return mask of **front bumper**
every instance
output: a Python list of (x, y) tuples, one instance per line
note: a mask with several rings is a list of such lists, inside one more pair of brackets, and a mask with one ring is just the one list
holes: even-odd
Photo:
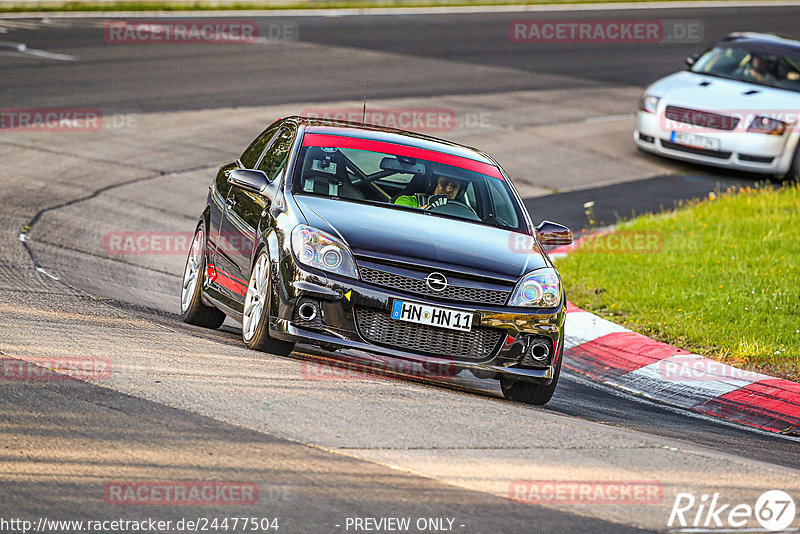
[(706, 150), (682, 145), (673, 141), (673, 130), (666, 128), (672, 122), (665, 119), (663, 106), (659, 106), (657, 113), (637, 112), (637, 127), (633, 134), (635, 142), (642, 150), (680, 160), (743, 171), (778, 175), (785, 174), (790, 168), (798, 140), (798, 133), (793, 129), (781, 136), (745, 132), (740, 127), (732, 131), (704, 129), (696, 134), (719, 139), (719, 148), (715, 150)]
[[(279, 284), (279, 305), (270, 323), (270, 333), (275, 338), (302, 343), (309, 343), (331, 352), (357, 357), (366, 353), (419, 363), (430, 369), (467, 369), (480, 378), (498, 378), (503, 375), (515, 377), (522, 380), (549, 383), (555, 375), (563, 347), (563, 328), (566, 312), (564, 298), (561, 307), (554, 309), (532, 309), (521, 312), (519, 308), (476, 305), (464, 302), (440, 301), (367, 284), (359, 280), (329, 276), (325, 274), (305, 271), (287, 262), (282, 269), (284, 274), (294, 273)], [(411, 300), (420, 303), (473, 312), (475, 319), (473, 330), (480, 328), (493, 333), (497, 340), (492, 349), (482, 356), (467, 354), (459, 356), (423, 352), (367, 339), (356, 312), (366, 310), (372, 313), (389, 314), (393, 299)], [(317, 306), (320, 314), (311, 321), (303, 320), (298, 314), (299, 304), (311, 302)], [(543, 343), (551, 349), (543, 362), (530, 359), (530, 349), (534, 343)]]

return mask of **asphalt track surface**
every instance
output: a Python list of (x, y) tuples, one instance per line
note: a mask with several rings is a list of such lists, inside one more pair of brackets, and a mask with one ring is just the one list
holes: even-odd
[[(642, 85), (678, 68), (675, 58), (694, 52), (730, 31), (745, 29), (793, 34), (800, 8), (689, 9), (680, 18), (702, 20), (706, 30), (702, 44), (648, 45), (644, 54), (641, 45), (518, 45), (507, 40), (508, 22), (531, 14), (488, 14), (286, 18), (299, 24), (300, 42), (328, 45), (331, 54), (320, 54), (319, 49), (290, 46), (159, 47), (106, 45), (91, 19), (75, 24), (52, 23), (49, 29), (17, 27), (12, 38), (33, 48), (78, 56), (81, 61), (43, 61), (16, 54), (0, 55), (0, 105), (4, 108), (69, 106), (140, 112), (185, 110), (359, 98), (367, 79), (371, 98), (495, 93), (516, 90)], [(271, 500), (270, 511), (322, 532), (331, 530), (330, 518), (363, 515), (455, 516), (478, 531), (528, 532), (532, 524), (542, 531), (626, 531), (624, 526), (548, 509), (516, 504), (500, 497), (453, 487), (429, 479), (314, 449), (200, 415), (78, 381), (36, 384), (3, 384), (1, 420), (14, 422), (17, 443), (5, 449), (24, 450), (19, 442), (48, 447), (163, 449), (171, 455), (171, 467), (158, 470), (161, 459), (145, 454), (139, 466), (161, 477), (259, 480), (268, 474), (271, 485), (293, 487), (293, 498)], [(563, 374), (556, 397), (542, 411), (664, 437), (779, 466), (800, 468), (797, 442), (704, 418), (617, 392), (570, 373)], [(575, 200), (594, 200), (599, 224), (612, 223), (618, 217), (670, 207), (676, 200), (701, 196), (719, 187), (752, 183), (752, 177), (677, 165), (684, 173), (655, 177), (623, 185), (595, 187), (525, 201), (539, 218), (552, 218), (579, 229), (587, 223)], [(67, 513), (80, 496), (89, 488), (75, 483), (56, 486), (34, 481), (1, 489), (3, 506), (20, 514)], [(106, 302), (109, 317), (118, 309), (155, 325), (204, 337), (231, 348), (240, 344), (237, 329), (227, 326), (216, 333), (198, 332), (180, 324), (174, 315), (150, 309), (135, 300)], [(445, 386), (494, 403), (498, 391), (468, 383), (430, 386), (432, 392)], [(39, 192), (14, 184), (20, 190), (4, 192), (22, 205), (48, 204)], [(635, 18), (645, 14), (613, 12), (543, 15), (556, 18)], [(376, 55), (374, 63), (350, 60), (348, 48), (394, 54), (391, 63)], [(2, 279), (8, 295), (44, 286), (11, 276)], [(49, 291), (80, 307), (86, 304), (81, 288), (66, 288)], [(51, 251), (47, 253), (63, 261), (62, 268), (86, 268), (86, 259)], [(198, 455), (222, 459), (201, 469), (188, 467)], [(646, 18), (676, 18), (673, 10), (651, 10)], [(80, 430), (67, 436), (58, 426), (73, 419)], [(0, 218), (3, 232), (19, 232)], [(309, 465), (320, 467), (311, 476), (300, 467)], [(241, 461), (231, 468), (232, 456), (231, 447)]]
[[(791, 35), (796, 33), (797, 7), (658, 9), (643, 11), (618, 10), (557, 13), (483, 13), (479, 14), (310, 17), (273, 17), (258, 19), (266, 35), (268, 26), (288, 22), (296, 25), (300, 42), (328, 45), (329, 51), (293, 46), (207, 45), (160, 46), (107, 44), (94, 21), (101, 27), (104, 20), (88, 17), (65, 26), (55, 20), (47, 30), (19, 28), (6, 38), (25, 43), (28, 47), (78, 56), (81, 62), (51, 62), (11, 56), (3, 58), (0, 102), (4, 107), (73, 106), (77, 99), (84, 107), (136, 111), (157, 111), (274, 104), (304, 101), (361, 100), (365, 81), (370, 97), (378, 99), (403, 96), (427, 96), (619, 85), (643, 86), (682, 67), (682, 58), (701, 50), (732, 31), (768, 31)], [(516, 44), (507, 37), (510, 21), (534, 19), (685, 19), (701, 21), (705, 33), (701, 43), (647, 44)], [(377, 54), (373, 61), (347, 56), (348, 49), (392, 54), (391, 60)]]

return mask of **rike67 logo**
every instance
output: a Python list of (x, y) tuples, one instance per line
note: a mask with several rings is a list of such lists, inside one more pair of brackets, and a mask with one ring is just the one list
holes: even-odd
[(719, 493), (701, 495), (699, 499), (690, 493), (677, 493), (667, 524), (668, 527), (703, 527), (704, 532), (709, 527), (718, 529), (723, 527), (741, 529), (754, 527), (752, 520), (756, 521), (765, 531), (773, 532), (786, 530), (795, 519), (796, 509), (794, 501), (790, 495), (780, 490), (769, 490), (760, 495), (753, 506), (746, 503), (728, 503), (721, 500)]

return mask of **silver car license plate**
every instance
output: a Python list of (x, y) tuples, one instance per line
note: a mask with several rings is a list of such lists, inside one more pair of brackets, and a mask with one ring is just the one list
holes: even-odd
[(691, 147), (718, 151), (720, 147), (720, 140), (716, 138), (695, 134), (673, 131), (671, 137), (671, 141), (675, 143)]

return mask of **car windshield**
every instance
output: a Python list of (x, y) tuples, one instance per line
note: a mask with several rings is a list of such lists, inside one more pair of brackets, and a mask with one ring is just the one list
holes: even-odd
[(706, 74), (800, 92), (800, 58), (774, 52), (762, 52), (738, 46), (718, 46), (702, 55), (689, 70), (693, 72)]
[[(525, 231), (525, 222), (519, 205), (509, 186), (496, 166), (457, 156), (393, 144), (363, 141), (364, 145), (374, 143), (386, 151), (380, 152), (358, 148), (342, 148), (335, 146), (304, 146), (300, 152), (294, 176), (293, 187), (295, 194), (328, 196), (355, 202), (375, 204), (387, 208), (420, 211), (425, 210), (431, 214), (459, 219), (516, 231)], [(424, 155), (427, 159), (403, 154)]]

